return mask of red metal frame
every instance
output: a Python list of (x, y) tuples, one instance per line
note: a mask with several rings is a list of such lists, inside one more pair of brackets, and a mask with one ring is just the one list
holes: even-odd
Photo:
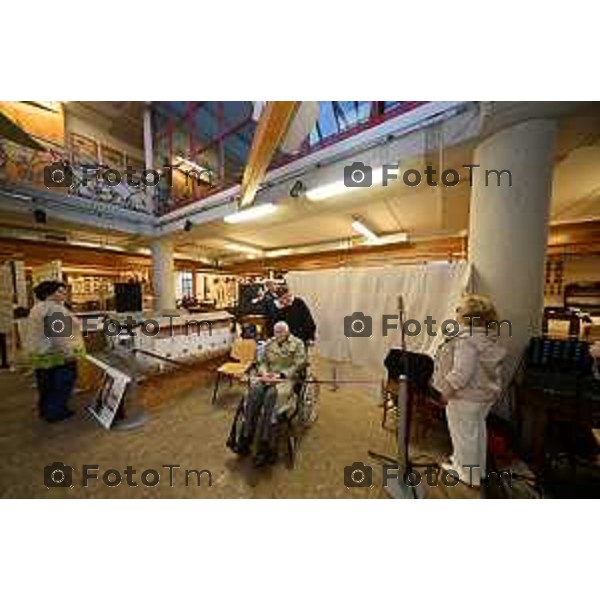
[(232, 135), (236, 133), (240, 130), (247, 125), (253, 121), (251, 116), (233, 126), (228, 129), (222, 131), (215, 137), (210, 140), (198, 150), (198, 154), (206, 150), (215, 144), (223, 141), (226, 136)]
[(168, 156), (169, 164), (171, 164), (173, 153), (173, 140), (174, 124), (172, 120), (173, 119), (169, 119), (167, 128), (168, 130)]
[(154, 133), (154, 138), (156, 141), (168, 134), (168, 126), (171, 121), (175, 124), (180, 124), (185, 122), (188, 117), (188, 112), (196, 113), (194, 112), (208, 101), (196, 101), (194, 102), (187, 102), (186, 111), (183, 117), (172, 118), (174, 117), (163, 110), (159, 110), (156, 106), (151, 106), (151, 108), (163, 117), (167, 119), (167, 122), (163, 128), (156, 126)]
[[(224, 140), (222, 139), (217, 142), (218, 146), (218, 169), (219, 181), (223, 181), (225, 174), (225, 165), (224, 144)], [(224, 102), (220, 100), (217, 104), (217, 115), (218, 131), (220, 135), (223, 130), (225, 126), (224, 117)]]
[[(188, 102), (186, 104), (186, 120), (187, 126), (189, 130), (189, 141), (188, 150), (189, 160), (193, 161), (195, 160), (194, 143), (194, 116), (195, 108), (193, 105), (196, 103)], [(196, 201), (196, 185), (194, 180), (192, 177), (191, 181), (192, 193), (192, 200)]]
[[(421, 106), (429, 103), (429, 101), (405, 101), (384, 113), (384, 105), (378, 101), (373, 101), (373, 106), (368, 119), (346, 130), (327, 137), (315, 145), (311, 145), (308, 139), (303, 143), (300, 152), (295, 154), (282, 156), (272, 162), (268, 171), (278, 168), (315, 152), (321, 150), (364, 131), (371, 129), (390, 119), (411, 111)], [(224, 119), (219, 125), (219, 134), (195, 152), (200, 154), (215, 144), (219, 144), (219, 152), (222, 148), (224, 139), (228, 136), (234, 134), (253, 121), (251, 116), (234, 126), (224, 129)], [(182, 207), (191, 203), (228, 188), (232, 187), (231, 182), (225, 182), (221, 179), (220, 184), (210, 188), (208, 193), (193, 197), (187, 200), (179, 200), (175, 207), (169, 208), (168, 212)], [(169, 120), (170, 154), (172, 156), (172, 135), (174, 124)], [(222, 102), (220, 102), (221, 108), (219, 108), (218, 118), (221, 118)]]
[(301, 151), (298, 153), (281, 157), (272, 163), (269, 170), (280, 167), (308, 155), (362, 132), (377, 126), (386, 121), (401, 114), (409, 112), (425, 104), (429, 103), (429, 101), (408, 101), (402, 103), (388, 111), (374, 114), (372, 109), (371, 116), (367, 120), (339, 133), (329, 136), (318, 143), (314, 145), (303, 146)]

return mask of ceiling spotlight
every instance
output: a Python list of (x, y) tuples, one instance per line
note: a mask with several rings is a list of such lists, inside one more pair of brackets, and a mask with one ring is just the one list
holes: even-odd
[(188, 232), (192, 230), (193, 224), (191, 220), (187, 219), (185, 222), (184, 227), (184, 231)]
[(302, 181), (298, 180), (291, 186), (289, 193), (289, 195), (294, 198), (298, 198), (299, 197), (305, 193), (306, 189)]

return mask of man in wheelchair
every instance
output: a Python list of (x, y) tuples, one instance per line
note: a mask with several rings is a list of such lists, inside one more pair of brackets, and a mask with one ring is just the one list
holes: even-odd
[(233, 449), (239, 454), (244, 455), (250, 454), (253, 442), (257, 442), (257, 452), (255, 458), (256, 467), (275, 461), (277, 440), (277, 413), (291, 398), (302, 376), (306, 371), (307, 356), (304, 342), (291, 334), (287, 323), (280, 321), (274, 325), (274, 337), (267, 342), (262, 359), (258, 362), (257, 375), (251, 379), (251, 384), (244, 407), (243, 424), (240, 436)]

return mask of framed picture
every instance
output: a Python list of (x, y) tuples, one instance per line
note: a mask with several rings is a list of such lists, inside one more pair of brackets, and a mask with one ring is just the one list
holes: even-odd
[(136, 175), (140, 176), (145, 169), (145, 163), (137, 158), (126, 155), (125, 158), (126, 165), (133, 168)]
[(71, 133), (71, 138), (70, 138), (72, 154), (72, 161), (76, 164), (98, 164), (98, 145), (96, 141), (90, 138), (81, 135), (77, 133)]
[(124, 169), (125, 163), (125, 158), (124, 153), (107, 145), (101, 144), (101, 152), (102, 164), (107, 165), (112, 168), (123, 170)]

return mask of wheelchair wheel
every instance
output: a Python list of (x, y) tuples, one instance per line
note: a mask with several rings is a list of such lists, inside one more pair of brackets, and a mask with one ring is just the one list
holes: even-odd
[(301, 392), (302, 396), (300, 400), (299, 415), (300, 420), (304, 426), (309, 426), (317, 420), (318, 416), (318, 409), (320, 390), (319, 385), (316, 381), (314, 376), (310, 375), (305, 381)]

